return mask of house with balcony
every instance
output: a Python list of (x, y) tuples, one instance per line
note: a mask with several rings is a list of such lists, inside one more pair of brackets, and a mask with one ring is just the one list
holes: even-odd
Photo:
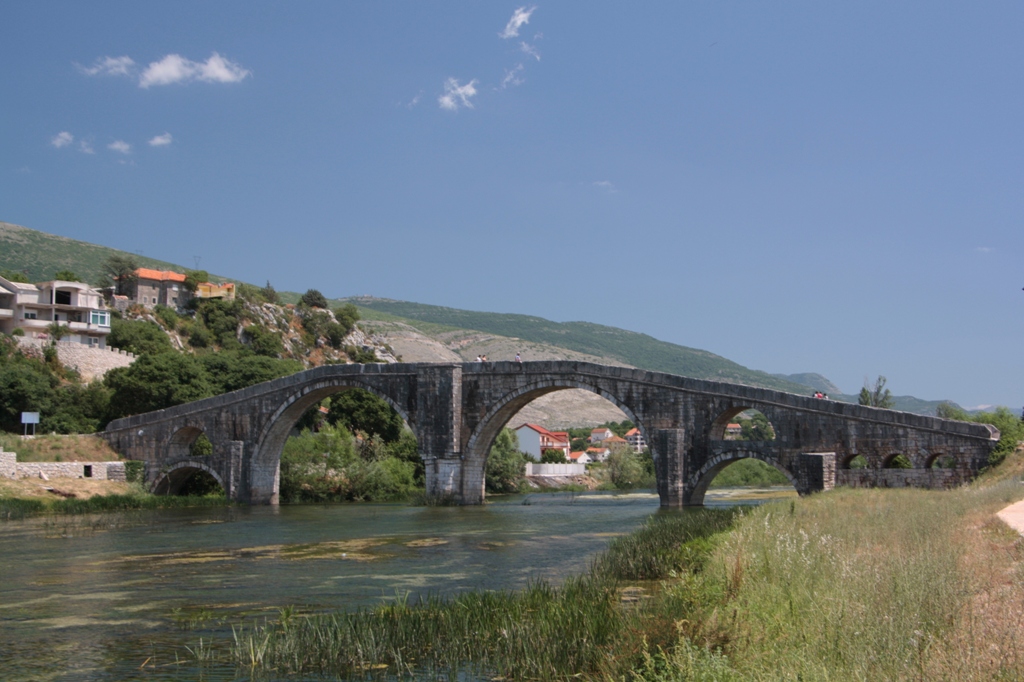
[(571, 453), (570, 440), (568, 432), (553, 432), (535, 424), (525, 423), (514, 429), (517, 435), (519, 444), (519, 450), (535, 461), (540, 461), (544, 450), (551, 449), (561, 450), (567, 461)]
[(106, 307), (101, 293), (86, 283), (55, 280), (34, 284), (14, 282), (0, 276), (0, 332), (10, 335), (20, 328), (26, 338), (49, 340), (48, 326), (56, 322), (68, 327), (70, 333), (64, 340), (102, 348), (106, 346), (106, 338), (110, 332), (110, 312)]
[(633, 449), (635, 452), (640, 453), (646, 448), (646, 443), (642, 434), (639, 429), (634, 427), (625, 434), (625, 439)]

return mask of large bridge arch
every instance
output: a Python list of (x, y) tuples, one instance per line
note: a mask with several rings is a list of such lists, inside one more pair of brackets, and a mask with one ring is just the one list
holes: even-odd
[(284, 396), (265, 422), (256, 443), (250, 462), (250, 499), (254, 502), (275, 504), (279, 503), (280, 461), (284, 446), (295, 423), (314, 405), (329, 396), (349, 390), (362, 389), (384, 400), (394, 409), (419, 439), (416, 423), (410, 418), (408, 410), (385, 391), (357, 376), (335, 376), (320, 379), (301, 386)]
[[(614, 394), (595, 384), (580, 380), (561, 377), (532, 382), (509, 391), (492, 404), (468, 437), (464, 451), (464, 469), (471, 476), (464, 476), (464, 480), (475, 480), (474, 474), (479, 473), (480, 481), (479, 497), (475, 500), (478, 504), (484, 500), (486, 463), (492, 445), (500, 432), (519, 411), (539, 397), (562, 390), (581, 389), (593, 393), (607, 400), (623, 412), (640, 430), (646, 442), (651, 443), (646, 425), (633, 408)], [(477, 490), (466, 490), (465, 495), (475, 497)]]

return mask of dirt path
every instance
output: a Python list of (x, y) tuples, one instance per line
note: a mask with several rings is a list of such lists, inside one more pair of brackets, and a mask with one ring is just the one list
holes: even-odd
[(997, 513), (997, 516), (1010, 527), (1022, 535), (1024, 535), (1024, 500), (1010, 505)]

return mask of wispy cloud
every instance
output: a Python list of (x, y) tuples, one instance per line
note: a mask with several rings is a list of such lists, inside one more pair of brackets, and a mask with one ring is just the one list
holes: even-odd
[(171, 134), (168, 131), (163, 134), (155, 136), (148, 141), (148, 145), (156, 147), (171, 145), (173, 139)]
[(52, 137), (50, 143), (51, 145), (58, 149), (69, 145), (74, 141), (74, 137), (69, 131), (63, 131)]
[(83, 73), (90, 76), (104, 75), (115, 76), (129, 76), (134, 70), (135, 62), (129, 56), (113, 57), (107, 56), (96, 59), (92, 66), (88, 67), (77, 64), (74, 65)]
[(526, 6), (516, 9), (507, 24), (505, 28), (499, 35), (502, 39), (508, 39), (518, 37), (520, 28), (524, 25), (529, 23), (532, 13), (536, 10), (536, 6), (527, 8)]
[(108, 145), (108, 149), (123, 154), (131, 154), (131, 145), (123, 140), (116, 140)]
[(991, 253), (995, 251), (995, 247), (983, 246), (979, 246), (975, 248), (975, 252), (984, 253)]
[(87, 154), (95, 154), (95, 151), (90, 141), (84, 140), (79, 141), (79, 152)]
[(441, 108), (450, 111), (456, 111), (461, 107), (474, 108), (471, 100), (477, 93), (476, 85), (478, 81), (474, 79), (464, 85), (460, 85), (458, 80), (454, 78), (448, 78), (444, 85), (444, 94), (438, 98), (438, 102)]
[(415, 95), (405, 106), (410, 109), (416, 107), (420, 102), (422, 98), (423, 92), (421, 91)]
[(615, 193), (618, 191), (614, 184), (607, 180), (593, 182), (593, 185), (609, 193)]
[(520, 42), (520, 48), (522, 52), (533, 57), (538, 61), (540, 61), (541, 57), (539, 52), (535, 46), (524, 42)]
[(251, 71), (234, 62), (229, 61), (215, 52), (204, 62), (193, 61), (176, 54), (170, 54), (158, 61), (151, 62), (142, 73), (139, 79), (139, 87), (146, 88), (156, 85), (165, 85), (195, 81), (223, 83), (232, 83), (239, 82), (251, 75)]
[(525, 80), (522, 76), (525, 67), (520, 63), (511, 70), (507, 70), (501, 84), (500, 88), (504, 89), (510, 86), (517, 86), (522, 84)]

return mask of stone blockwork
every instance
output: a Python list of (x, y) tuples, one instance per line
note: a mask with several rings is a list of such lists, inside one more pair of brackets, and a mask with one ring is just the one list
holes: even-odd
[[(111, 369), (128, 366), (136, 359), (134, 354), (111, 347), (101, 348), (73, 342), (62, 341), (57, 343), (58, 360), (66, 367), (76, 369), (86, 382), (101, 378)], [(35, 354), (41, 355), (43, 349), (50, 342), (24, 337), (16, 337), (20, 346)]]
[(0, 452), (0, 475), (11, 479), (24, 478), (91, 478), (99, 480), (126, 481), (126, 471), (124, 462), (16, 462), (15, 453)]
[[(543, 395), (566, 389), (584, 389), (606, 398), (635, 422), (652, 449), (663, 506), (701, 505), (709, 483), (726, 466), (742, 458), (756, 458), (782, 470), (801, 494), (829, 488), (836, 483), (887, 484), (898, 479), (937, 488), (946, 485), (947, 475), (929, 473), (936, 458), (950, 458), (964, 479), (983, 467), (999, 435), (993, 427), (823, 400), (752, 387), (706, 381), (635, 369), (566, 361), (441, 364), (341, 365), (325, 366), (213, 398), (111, 422), (104, 436), (117, 452), (146, 462), (146, 480), (159, 492), (172, 493), (197, 470), (212, 474), (234, 499), (256, 503), (277, 502), (280, 455), (291, 428), (306, 410), (330, 394), (354, 388), (366, 389), (386, 399), (416, 434), (426, 469), (428, 495), (451, 495), (467, 505), (483, 502), (486, 459), (496, 435), (523, 406)], [(771, 422), (776, 438), (765, 442), (725, 440), (725, 429), (730, 420), (747, 409), (757, 409)], [(189, 445), (203, 432), (215, 446), (212, 456), (190, 458)], [(896, 455), (904, 455), (921, 474), (910, 478), (886, 468)], [(869, 463), (864, 473), (848, 474), (849, 462), (860, 454)]]

